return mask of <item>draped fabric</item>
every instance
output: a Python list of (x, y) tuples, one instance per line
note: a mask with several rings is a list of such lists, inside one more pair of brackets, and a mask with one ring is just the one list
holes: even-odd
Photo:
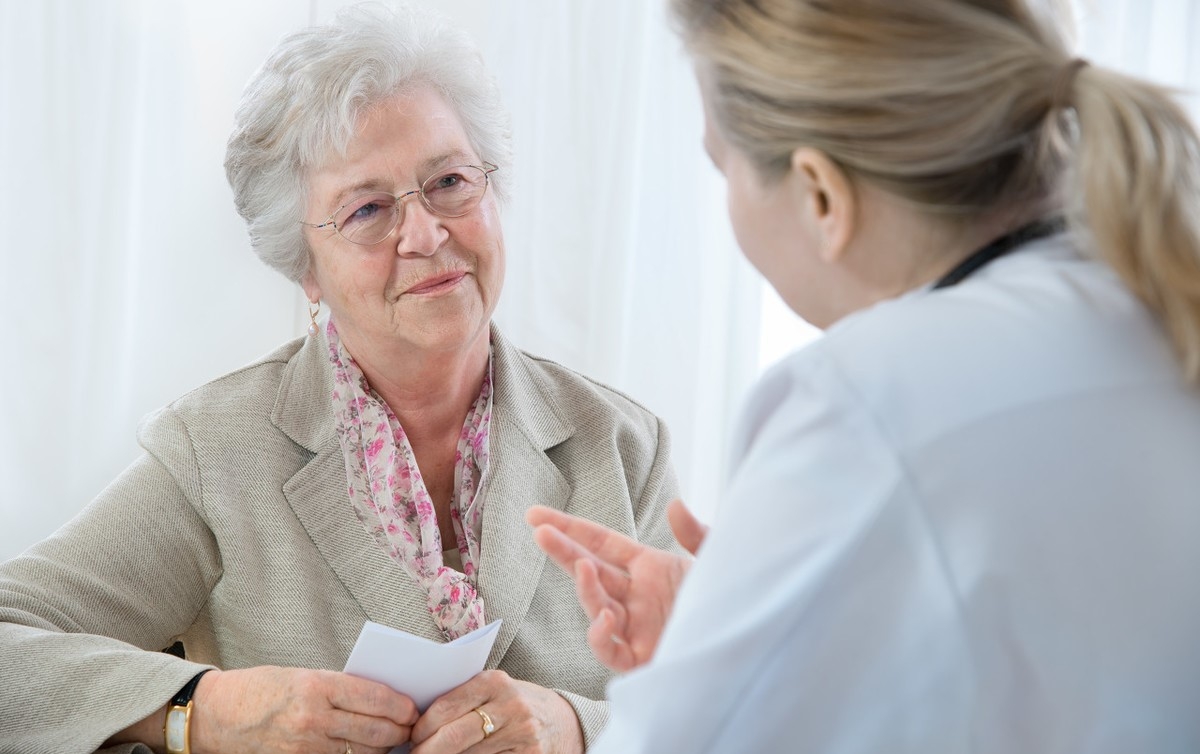
[(449, 516), (457, 539), (448, 545), (457, 548), (462, 564), (461, 573), (443, 562), (443, 544), (435, 508), (405, 430), (388, 404), (372, 389), (360, 368), (344, 347), (332, 318), (326, 326), (334, 384), (331, 396), (339, 442), (342, 448), (348, 483), (348, 502), (381, 548), (427, 593), (427, 604), (433, 620), (447, 640), (453, 640), (485, 625), (485, 606), (476, 589), (484, 501), (477, 493), (487, 469), (492, 406), (492, 373), (490, 356), (480, 391), (467, 414), (457, 444)]

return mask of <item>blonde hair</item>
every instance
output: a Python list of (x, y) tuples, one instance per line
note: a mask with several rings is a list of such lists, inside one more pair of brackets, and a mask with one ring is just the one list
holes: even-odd
[(394, 8), (377, 3), (362, 3), (341, 9), (330, 23), (303, 29), (284, 37), (246, 87), (235, 115), (235, 127), (227, 145), (225, 168), (238, 212), (247, 223), (252, 247), (261, 260), (295, 282), (308, 272), (310, 258), (301, 223), (306, 206), (306, 172), (346, 149), (363, 114), (387, 98), (410, 87), (427, 84), (437, 89), (457, 111), (473, 149), (484, 159), (502, 168), (491, 175), (490, 184), (500, 202), (507, 200), (512, 150), (508, 116), (500, 100), (498, 87), (486, 71), (481, 55), (466, 33), (452, 28), (432, 12), (402, 5)]
[(952, 222), (966, 222), (998, 211), (1035, 207), (1049, 201), (1062, 207), (1076, 233), (1086, 239), (1163, 322), (1189, 380), (1200, 381), (1200, 140), (1185, 113), (1164, 89), (1108, 70), (1074, 63), (1061, 25), (1021, 0), (672, 0), (674, 16), (688, 49), (705, 72), (716, 128), (770, 180), (787, 172), (792, 152), (801, 145), (823, 151), (856, 179), (868, 181)]

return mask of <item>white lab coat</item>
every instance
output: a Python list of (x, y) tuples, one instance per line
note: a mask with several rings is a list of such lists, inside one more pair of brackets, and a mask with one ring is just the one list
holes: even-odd
[(1200, 391), (1186, 385), (1159, 326), (1105, 266), (1081, 258), (1061, 236), (1032, 244), (990, 264), (952, 289), (915, 291), (847, 318), (768, 373), (752, 394), (735, 441), (733, 474), (711, 533), (683, 587), (654, 661), (610, 685), (611, 723), (591, 754), (728, 752), (1072, 754), (1200, 752)]

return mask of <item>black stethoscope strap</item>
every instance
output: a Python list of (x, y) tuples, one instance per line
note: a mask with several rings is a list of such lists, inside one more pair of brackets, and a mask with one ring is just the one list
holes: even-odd
[(1056, 217), (1032, 222), (991, 242), (985, 246), (975, 251), (934, 284), (931, 291), (952, 286), (957, 284), (992, 261), (1033, 241), (1060, 233), (1067, 227), (1064, 219)]

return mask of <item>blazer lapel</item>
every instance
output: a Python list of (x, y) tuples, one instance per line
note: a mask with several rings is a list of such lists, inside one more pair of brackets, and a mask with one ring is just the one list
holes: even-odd
[(525, 511), (534, 503), (564, 510), (572, 488), (546, 452), (569, 437), (574, 431), (547, 390), (528, 368), (527, 357), (507, 343), (494, 326), (492, 330), (494, 391), (489, 467), (481, 494), (486, 494), (483, 514), (478, 588), (484, 601), (488, 622), (498, 618), (503, 620), (487, 666), (497, 667), (523, 623), (546, 564), (546, 556), (537, 546), (524, 519)]
[[(488, 620), (504, 620), (487, 665), (496, 668), (522, 625), (546, 564), (546, 556), (537, 546), (523, 515), (533, 503), (565, 510), (571, 487), (547, 453), (575, 432), (551, 394), (529, 368), (528, 357), (510, 345), (494, 326), (492, 330), (494, 391), (489, 468), (480, 493), (485, 495), (478, 585)], [(347, 499), (347, 480), (330, 401), (332, 377), (327, 360), (327, 342), (323, 333), (307, 339), (285, 368), (272, 417), (279, 429), (314, 455), (285, 485), (283, 494), (319, 552), (370, 619), (438, 642), (443, 640), (427, 611), (425, 594), (370, 536)]]
[(348, 486), (341, 448), (336, 435), (330, 397), (332, 378), (326, 359), (327, 347), (323, 332), (316, 338), (310, 336), (286, 366), (272, 417), (278, 428), (314, 455), (284, 486), (283, 494), (319, 552), (370, 620), (437, 641), (443, 640), (427, 611), (425, 594), (400, 567), (389, 558), (359, 520), (347, 497)]

